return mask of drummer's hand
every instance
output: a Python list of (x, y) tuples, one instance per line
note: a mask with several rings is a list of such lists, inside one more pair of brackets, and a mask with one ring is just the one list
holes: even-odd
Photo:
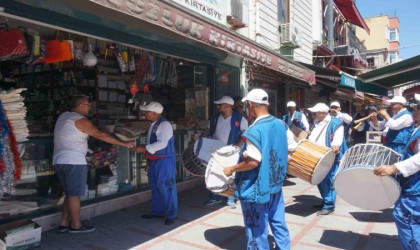
[(383, 166), (379, 166), (374, 169), (374, 174), (380, 176), (388, 176), (396, 174), (398, 171), (398, 170), (395, 165), (381, 165)]
[(230, 176), (233, 174), (233, 168), (231, 167), (225, 167), (224, 170), (224, 174), (229, 177)]
[(143, 146), (140, 146), (132, 148), (131, 147), (130, 151), (138, 153), (144, 153), (146, 152), (146, 148)]
[(340, 148), (338, 146), (334, 145), (332, 146), (331, 147), (332, 151), (336, 154), (338, 154), (340, 152)]

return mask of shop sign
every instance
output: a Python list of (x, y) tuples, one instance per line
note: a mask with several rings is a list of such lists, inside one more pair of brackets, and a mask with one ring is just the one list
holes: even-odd
[(352, 89), (356, 89), (356, 81), (355, 79), (350, 77), (343, 74), (342, 73), (341, 78), (340, 85), (352, 88)]
[(210, 22), (200, 19), (159, 0), (88, 0), (90, 1), (148, 22), (162, 27), (181, 35), (198, 41), (212, 47), (217, 48), (242, 57), (245, 59), (274, 70), (294, 77), (315, 85), (315, 73), (289, 61), (270, 51), (259, 47), (251, 41), (236, 34), (213, 25)]
[(206, 18), (226, 26), (226, 18), (225, 11), (224, 11), (226, 7), (226, 0), (171, 0), (174, 2), (183, 6), (196, 13), (205, 17)]

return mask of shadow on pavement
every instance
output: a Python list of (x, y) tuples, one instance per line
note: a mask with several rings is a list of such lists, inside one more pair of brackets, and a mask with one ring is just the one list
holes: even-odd
[(305, 217), (309, 216), (317, 212), (320, 209), (315, 209), (311, 206), (320, 204), (323, 200), (313, 195), (300, 195), (298, 196), (294, 196), (293, 195), (294, 199), (293, 203), (285, 207), (286, 213), (287, 213)]
[[(218, 228), (213, 229), (209, 229), (205, 231), (205, 239), (209, 242), (213, 244), (221, 249), (233, 250), (242, 249), (247, 249), (247, 242), (246, 233), (244, 227), (238, 226), (234, 226), (230, 227)], [(272, 246), (270, 249), (274, 249), (274, 239), (272, 235), (268, 236), (269, 245)], [(228, 234), (231, 235), (228, 237), (224, 237)]]
[(324, 230), (324, 231), (319, 242), (320, 243), (327, 246), (342, 249), (383, 249), (381, 250), (390, 249), (396, 250), (401, 249), (399, 242), (398, 236), (393, 236), (376, 233), (372, 233), (368, 235), (359, 234), (350, 231), (346, 232), (333, 230)]
[(393, 209), (385, 209), (385, 210), (377, 212), (378, 211), (370, 212), (350, 212), (351, 215), (357, 220), (361, 222), (378, 222), (385, 223), (394, 222), (394, 221), (392, 213)]

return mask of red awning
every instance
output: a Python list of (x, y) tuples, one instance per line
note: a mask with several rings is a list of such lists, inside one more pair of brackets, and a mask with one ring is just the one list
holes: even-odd
[(364, 29), (369, 34), (370, 34), (370, 30), (368, 26), (366, 24), (364, 20), (358, 10), (355, 4), (354, 0), (334, 0), (335, 4), (340, 11), (348, 22), (352, 23)]

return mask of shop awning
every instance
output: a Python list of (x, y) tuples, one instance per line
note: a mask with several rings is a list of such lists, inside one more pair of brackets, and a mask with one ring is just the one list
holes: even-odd
[(358, 76), (358, 79), (368, 83), (375, 83), (383, 86), (389, 89), (398, 87), (406, 85), (420, 81), (420, 55), (414, 57), (374, 70), (365, 73)]
[(347, 21), (356, 25), (364, 29), (369, 34), (370, 34), (370, 30), (369, 28), (362, 17), (355, 4), (355, 0), (334, 0), (334, 2), (337, 7), (343, 15)]
[(184, 55), (188, 58), (200, 62), (207, 58), (209, 63), (215, 64), (225, 59), (227, 54), (241, 58), (279, 72), (292, 78), (315, 85), (315, 73), (309, 69), (239, 34), (186, 10), (180, 6), (164, 0), (144, 1), (139, 2), (128, 0), (111, 1), (105, 0), (64, 0), (60, 1), (50, 0), (36, 1), (0, 0), (0, 8), (3, 8), (3, 13), (24, 17), (45, 23), (93, 35), (110, 39), (130, 45), (134, 45), (180, 57)]
[(408, 100), (412, 99), (414, 98), (414, 94), (420, 94), (420, 85), (418, 85), (413, 87), (412, 87), (404, 90), (403, 92), (403, 96)]

